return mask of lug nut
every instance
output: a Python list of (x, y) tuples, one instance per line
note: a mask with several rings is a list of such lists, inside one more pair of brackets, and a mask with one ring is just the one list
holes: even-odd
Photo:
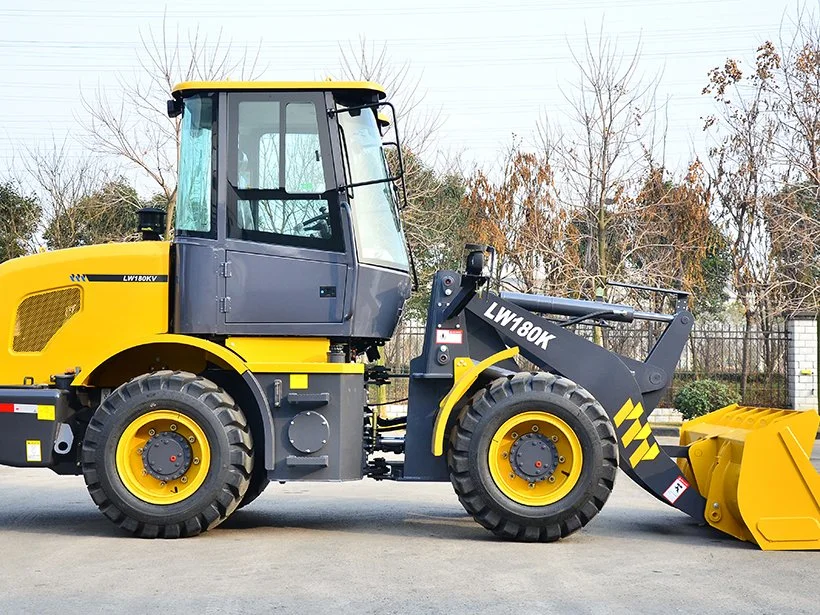
[(539, 427), (537, 425), (533, 425), (532, 427), (532, 431), (534, 432), (538, 432), (539, 431)]
[(558, 441), (558, 437), (557, 435), (553, 435), (551, 438), (551, 439), (553, 442), (557, 442)]
[(515, 474), (511, 472), (509, 475), (509, 478), (513, 479), (515, 478)]
[(190, 443), (194, 443), (196, 440), (194, 436), (190, 436), (189, 435), (188, 440)]
[(508, 453), (506, 452), (502, 452), (502, 457), (503, 459), (507, 459), (508, 457)]
[(177, 429), (177, 428), (176, 424), (171, 424), (170, 426), (170, 430), (172, 431), (176, 431)]
[(137, 453), (141, 455), (143, 452), (143, 448), (138, 448), (137, 451)]
[(186, 476), (182, 476), (180, 479), (181, 482), (183, 483), (187, 483), (188, 480)]
[(197, 457), (195, 457), (192, 462), (194, 465), (198, 465), (200, 462), (199, 458)]
[(535, 487), (535, 483), (531, 482), (528, 484), (528, 488), (532, 489), (533, 488)]
[(160, 483), (160, 487), (164, 487), (166, 486), (166, 482), (165, 481), (161, 481)]
[(554, 483), (555, 481), (555, 477), (553, 476), (551, 476), (548, 478), (549, 482)]
[(509, 435), (513, 438), (518, 438), (518, 433), (514, 431)]
[(558, 462), (560, 463), (564, 463), (565, 461), (565, 457), (563, 456), (559, 456), (558, 458)]
[(156, 431), (152, 428), (151, 427), (148, 431), (149, 436), (154, 436), (156, 433)]

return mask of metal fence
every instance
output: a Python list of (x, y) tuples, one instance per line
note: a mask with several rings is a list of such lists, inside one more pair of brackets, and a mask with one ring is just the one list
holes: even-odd
[[(723, 382), (740, 394), (743, 388), (743, 360), (744, 336), (746, 336), (747, 368), (745, 390), (742, 394), (742, 404), (786, 408), (789, 404), (786, 361), (788, 342), (786, 330), (782, 323), (768, 330), (753, 328), (747, 333), (737, 324), (696, 324), (678, 364), (672, 385), (658, 407), (674, 407), (674, 395), (686, 384), (694, 380), (708, 378)], [(639, 321), (628, 325), (620, 325), (602, 330), (603, 343), (606, 348), (630, 358), (644, 359), (664, 328), (656, 323)], [(409, 373), (409, 361), (421, 353), (425, 326), (417, 322), (403, 323), (396, 335), (383, 349), (384, 364), (397, 373)], [(377, 393), (380, 401), (401, 400), (407, 397), (407, 379), (396, 379)], [(587, 338), (592, 338), (592, 327), (580, 326), (574, 330)]]

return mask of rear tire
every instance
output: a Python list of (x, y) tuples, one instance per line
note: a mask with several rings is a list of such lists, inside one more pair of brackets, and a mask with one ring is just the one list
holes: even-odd
[(451, 481), (462, 505), (483, 527), (504, 538), (521, 541), (554, 541), (582, 528), (599, 512), (611, 493), (617, 472), (618, 452), (614, 428), (600, 404), (585, 390), (570, 380), (545, 373), (520, 373), (510, 378), (499, 378), (475, 395), (461, 413), (451, 432), (448, 459)]
[(89, 423), (82, 445), (82, 470), (91, 497), (105, 515), (117, 525), (136, 536), (148, 538), (174, 538), (196, 535), (221, 523), (235, 510), (248, 488), (253, 466), (252, 439), (245, 416), (229, 395), (210, 381), (187, 372), (163, 371), (140, 376), (121, 386), (104, 399)]

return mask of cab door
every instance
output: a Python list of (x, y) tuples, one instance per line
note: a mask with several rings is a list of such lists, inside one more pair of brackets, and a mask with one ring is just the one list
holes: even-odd
[(335, 183), (324, 94), (317, 92), (235, 92), (227, 95), (228, 145), (226, 185), (227, 223), (225, 280), (226, 307), (224, 311), (227, 330), (247, 330), (245, 325), (255, 325), (258, 332), (298, 333), (302, 325), (322, 325), (342, 322), (352, 253), (347, 249)]

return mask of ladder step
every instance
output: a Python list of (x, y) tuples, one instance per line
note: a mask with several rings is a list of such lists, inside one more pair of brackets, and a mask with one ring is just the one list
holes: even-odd
[(330, 393), (326, 392), (320, 393), (296, 393), (292, 392), (287, 395), (287, 400), (290, 405), (302, 407), (313, 408), (323, 406), (329, 404), (330, 400)]
[(301, 456), (289, 455), (286, 460), (287, 466), (294, 467), (306, 467), (310, 466), (319, 467), (328, 467), (329, 463), (329, 459), (327, 455), (306, 457), (308, 456)]

